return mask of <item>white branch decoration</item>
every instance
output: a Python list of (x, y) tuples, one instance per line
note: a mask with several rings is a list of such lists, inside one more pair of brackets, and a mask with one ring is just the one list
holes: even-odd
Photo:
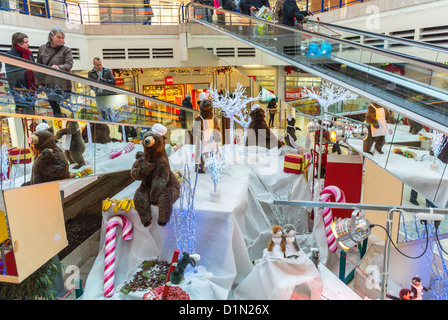
[(236, 122), (242, 126), (244, 130), (244, 146), (247, 138), (247, 129), (251, 121), (249, 114), (250, 110), (246, 107), (250, 103), (261, 99), (261, 93), (257, 96), (248, 98), (245, 94), (246, 90), (241, 83), (238, 83), (236, 89), (231, 95), (228, 90), (220, 96), (217, 89), (213, 88), (213, 83), (208, 92), (208, 97), (212, 102), (214, 107), (220, 109), (223, 115), (230, 120), (230, 143), (232, 146), (232, 151), (234, 151), (234, 122)]
[(346, 89), (327, 81), (322, 81), (322, 84), (318, 92), (312, 88), (310, 89), (303, 85), (303, 93), (308, 96), (309, 100), (316, 100), (319, 104), (324, 110), (324, 114), (327, 113), (329, 107), (334, 104), (357, 98), (358, 95)]
[(447, 142), (446, 141), (445, 136), (444, 134), (437, 131), (434, 131), (433, 138), (432, 136), (431, 143), (431, 148), (433, 152), (434, 156), (434, 160), (432, 164), (431, 165), (432, 168), (436, 168), (438, 167), (437, 158)]

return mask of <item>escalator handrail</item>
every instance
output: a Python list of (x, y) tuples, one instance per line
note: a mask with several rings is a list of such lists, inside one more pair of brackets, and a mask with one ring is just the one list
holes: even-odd
[[(0, 52), (0, 62), (1, 62), (37, 72), (67, 80), (78, 82), (83, 84), (126, 95), (139, 99), (146, 100), (164, 105), (170, 107), (172, 107), (195, 113), (199, 113), (199, 111), (166, 101), (158, 99), (142, 94), (101, 82), (97, 81), (75, 74), (44, 65)], [(151, 108), (145, 108), (145, 110), (151, 111)]]
[(315, 21), (309, 20), (308, 23), (319, 24), (327, 27), (331, 29), (335, 29), (348, 32), (366, 36), (373, 37), (383, 40), (388, 40), (409, 45), (419, 47), (430, 50), (441, 52), (448, 53), (448, 47), (433, 44), (420, 41), (393, 36), (389, 35), (381, 34), (369, 31), (361, 30), (343, 26), (327, 23), (320, 21)]
[[(381, 48), (374, 47), (359, 43), (348, 41), (350, 40), (340, 39), (323, 34), (302, 29), (302, 30), (276, 23), (232, 11), (227, 10), (197, 3), (190, 2), (185, 7), (195, 6), (199, 6), (213, 10), (219, 10), (219, 11), (243, 17), (243, 18), (252, 20), (271, 25), (280, 28), (294, 32), (322, 38), (329, 41), (341, 44), (382, 55), (394, 59), (400, 60), (425, 68), (441, 72), (448, 72), (448, 65), (441, 63), (420, 58), (410, 55)], [(193, 18), (193, 20), (203, 24), (213, 24), (201, 19)], [(221, 30), (226, 30), (218, 26)]]

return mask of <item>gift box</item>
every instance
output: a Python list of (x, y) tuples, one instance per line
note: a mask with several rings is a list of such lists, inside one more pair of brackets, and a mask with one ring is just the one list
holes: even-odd
[(11, 163), (14, 164), (18, 164), (29, 163), (33, 161), (33, 157), (34, 155), (31, 148), (25, 148), (21, 149), (17, 148), (12, 148), (8, 150), (8, 154), (10, 155)]
[(309, 154), (302, 155), (298, 154), (291, 154), (293, 153), (285, 155), (284, 164), (284, 172), (289, 173), (299, 174), (303, 172), (307, 180), (308, 178), (308, 168), (310, 164), (311, 155)]

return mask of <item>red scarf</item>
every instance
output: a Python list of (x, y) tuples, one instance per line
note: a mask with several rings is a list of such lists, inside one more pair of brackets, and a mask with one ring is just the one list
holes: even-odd
[[(36, 87), (36, 83), (35, 76), (34, 72), (31, 70), (25, 69), (25, 73), (27, 81), (28, 87), (31, 91), (35, 91)], [(22, 56), (23, 59), (32, 61), (31, 60), (31, 52), (29, 49), (25, 49), (17, 45), (13, 46), (17, 51), (21, 52)]]

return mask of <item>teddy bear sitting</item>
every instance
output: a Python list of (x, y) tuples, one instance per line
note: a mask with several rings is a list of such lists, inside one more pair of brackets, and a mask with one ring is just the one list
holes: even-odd
[(251, 122), (248, 128), (246, 146), (255, 145), (265, 147), (270, 149), (277, 147), (279, 148), (283, 146), (283, 143), (277, 139), (275, 135), (270, 129), (267, 124), (265, 118), (265, 111), (256, 103), (252, 108), (249, 114)]
[(31, 181), (25, 183), (22, 185), (31, 185), (53, 181), (67, 179), (70, 177), (69, 172), (69, 164), (63, 152), (56, 144), (53, 134), (53, 130), (50, 128), (35, 131), (31, 137), (30, 136), (32, 144), (38, 155), (34, 161), (32, 169)]
[(151, 205), (158, 206), (159, 210), (158, 223), (160, 226), (164, 226), (169, 222), (172, 211), (172, 207), (179, 197), (180, 193), (180, 183), (174, 174), (171, 170), (167, 153), (165, 147), (165, 135), (167, 128), (160, 124), (155, 124), (143, 137), (142, 144), (145, 151), (136, 153), (136, 159), (131, 170), (131, 175), (134, 180), (142, 180), (141, 185), (135, 192), (133, 201), (142, 223), (146, 227), (150, 225), (152, 220), (151, 211)]

